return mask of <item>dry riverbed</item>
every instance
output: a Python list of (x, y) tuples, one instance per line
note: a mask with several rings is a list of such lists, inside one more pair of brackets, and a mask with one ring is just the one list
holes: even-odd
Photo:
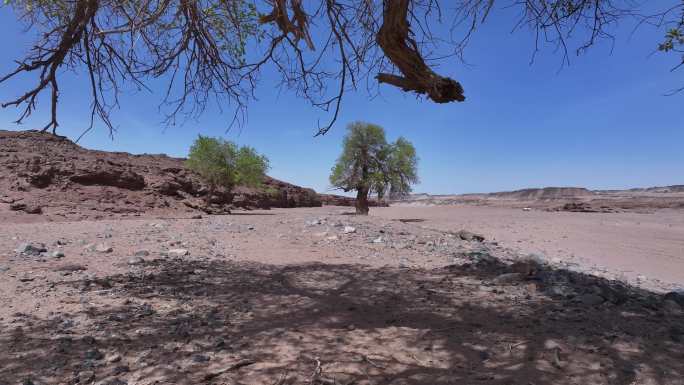
[[(465, 219), (464, 211), (411, 211), (406, 208), (372, 209), (374, 217), (364, 218), (344, 214), (348, 208), (328, 207), (311, 209), (284, 209), (199, 218), (147, 218), (119, 220), (1, 224), (0, 232), (0, 384), (260, 384), (684, 384), (684, 294), (668, 293), (673, 284), (645, 276), (635, 286), (613, 280), (625, 272), (608, 269), (599, 276), (586, 274), (582, 259), (568, 260), (548, 247), (537, 250), (503, 236), (506, 228), (520, 225), (519, 232), (537, 225), (548, 240), (563, 243), (544, 232), (543, 214), (526, 212), (530, 221), (511, 219), (500, 227)], [(565, 229), (569, 238), (585, 225), (579, 220)], [(529, 252), (544, 252), (543, 256), (528, 257)], [(484, 241), (470, 231), (486, 235)], [(506, 212), (491, 213), (498, 219)], [(580, 254), (566, 246), (569, 254)]]

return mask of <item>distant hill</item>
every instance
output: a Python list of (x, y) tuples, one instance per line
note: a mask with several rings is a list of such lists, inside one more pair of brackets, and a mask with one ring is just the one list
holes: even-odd
[(546, 187), (542, 188), (531, 188), (505, 192), (498, 192), (487, 194), (488, 196), (507, 199), (530, 200), (545, 200), (568, 199), (585, 197), (589, 197), (595, 195), (595, 193), (585, 188), (573, 187)]
[(394, 204), (425, 205), (445, 205), (460, 204), (502, 206), (509, 207), (532, 207), (542, 209), (558, 211), (583, 211), (590, 212), (639, 211), (667, 208), (684, 208), (684, 185), (674, 185), (670, 186), (638, 188), (622, 190), (591, 190), (580, 187), (554, 187), (530, 188), (511, 191), (488, 193), (474, 193), (454, 195), (431, 195), (422, 193), (414, 194), (393, 202)]

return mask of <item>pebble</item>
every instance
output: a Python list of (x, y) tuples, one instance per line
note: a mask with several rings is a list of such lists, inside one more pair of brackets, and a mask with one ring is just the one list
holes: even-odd
[(78, 383), (80, 384), (84, 384), (91, 383), (95, 378), (95, 373), (91, 371), (83, 371), (78, 373)]
[(122, 359), (121, 355), (117, 354), (115, 354), (107, 358), (107, 362), (110, 363), (116, 363), (121, 361)]
[(508, 273), (502, 274), (496, 277), (492, 280), (492, 283), (499, 285), (504, 284), (509, 284), (513, 283), (518, 282), (522, 279), (522, 275), (519, 273), (514, 273), (516, 272), (512, 273)]
[(132, 256), (134, 257), (130, 257), (127, 262), (128, 265), (136, 265), (143, 264), (145, 261), (142, 257), (138, 256)]
[(57, 259), (64, 258), (65, 256), (64, 252), (60, 251), (54, 251), (51, 255), (52, 257)]
[(86, 351), (84, 356), (86, 360), (87, 359), (96, 360), (100, 360), (104, 358), (104, 355), (97, 349), (91, 349), (87, 351)]
[(42, 253), (48, 251), (45, 245), (41, 243), (21, 243), (15, 250), (15, 252), (20, 254), (27, 255), (37, 256)]
[(113, 250), (114, 249), (110, 246), (106, 244), (99, 244), (95, 247), (94, 251), (101, 253), (111, 253)]
[(200, 354), (194, 354), (192, 358), (193, 361), (198, 363), (202, 363), (210, 361), (210, 359), (208, 356)]
[(19, 278), (20, 283), (21, 282), (30, 282), (36, 279), (35, 278), (35, 277), (25, 274), (21, 275)]
[(186, 249), (172, 249), (168, 251), (168, 254), (171, 256), (187, 256), (189, 253), (190, 252)]
[(355, 227), (351, 226), (344, 226), (343, 231), (346, 234), (355, 233), (357, 231)]

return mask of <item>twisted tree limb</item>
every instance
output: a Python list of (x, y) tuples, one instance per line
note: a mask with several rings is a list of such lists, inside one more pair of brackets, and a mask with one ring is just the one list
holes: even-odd
[(381, 83), (386, 83), (400, 88), (405, 91), (411, 91), (421, 94), (425, 94), (433, 101), (439, 103), (446, 103), (456, 101), (461, 102), (465, 100), (464, 91), (460, 83), (450, 78), (440, 76), (429, 68), (418, 50), (416, 42), (410, 36), (410, 31), (408, 19), (408, 15), (410, 0), (385, 0), (383, 11), (383, 23), (376, 37), (377, 42), (386, 56), (399, 70), (404, 77), (386, 73), (379, 73), (375, 78)]

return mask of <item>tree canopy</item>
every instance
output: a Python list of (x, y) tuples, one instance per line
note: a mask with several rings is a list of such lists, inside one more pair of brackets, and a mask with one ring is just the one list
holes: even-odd
[(235, 185), (256, 186), (260, 185), (269, 167), (268, 159), (264, 156), (257, 153), (253, 148), (245, 146), (239, 147), (233, 143), (219, 138), (206, 137), (200, 135), (191, 146), (186, 163), (187, 167), (199, 174), (209, 187), (209, 192), (207, 196), (207, 203), (211, 198), (211, 196), (218, 187), (231, 191)]
[(347, 192), (353, 190), (357, 192), (356, 208), (358, 214), (368, 214), (368, 197), (371, 192), (376, 192), (380, 200), (388, 191), (391, 197), (395, 198), (411, 192), (411, 185), (418, 182), (417, 171), (417, 164), (418, 160), (415, 149), (409, 141), (401, 137), (393, 143), (387, 143), (384, 129), (377, 125), (361, 122), (354, 122), (347, 126), (348, 132), (344, 139), (342, 153), (333, 168), (330, 177), (330, 181), (333, 186)]
[[(0, 78), (0, 84), (23, 74), (35, 76), (36, 82), (23, 93), (2, 103), (3, 107), (20, 107), (18, 123), (32, 114), (41, 95), (48, 93), (51, 115), (43, 130), (57, 131), (61, 69), (86, 74), (91, 94), (90, 128), (97, 117), (112, 131), (110, 112), (117, 107), (122, 88), (128, 84), (145, 90), (154, 79), (166, 84), (161, 100), (167, 123), (172, 125), (178, 116), (198, 116), (211, 100), (234, 109), (233, 122), (241, 122), (262, 70), (271, 65), (280, 75), (283, 85), (330, 114), (329, 120), (317, 129), (323, 135), (336, 121), (345, 92), (366, 85), (385, 84), (422, 95), (438, 104), (465, 100), (465, 92), (459, 81), (435, 72), (436, 66), (455, 56), (460, 58), (472, 36), (493, 11), (505, 8), (518, 8), (520, 16), (512, 28), (528, 27), (533, 33), (535, 50), (542, 42), (555, 45), (566, 59), (571, 51), (581, 53), (600, 39), (612, 39), (611, 26), (626, 18), (666, 28), (665, 37), (658, 47), (661, 51), (678, 53), (681, 66), (684, 0), (663, 0), (663, 10), (650, 15), (634, 0), (383, 0), (157, 0), (4, 0), (37, 36), (25, 56), (16, 60), (16, 68)], [(653, 2), (643, 2), (652, 8)]]

